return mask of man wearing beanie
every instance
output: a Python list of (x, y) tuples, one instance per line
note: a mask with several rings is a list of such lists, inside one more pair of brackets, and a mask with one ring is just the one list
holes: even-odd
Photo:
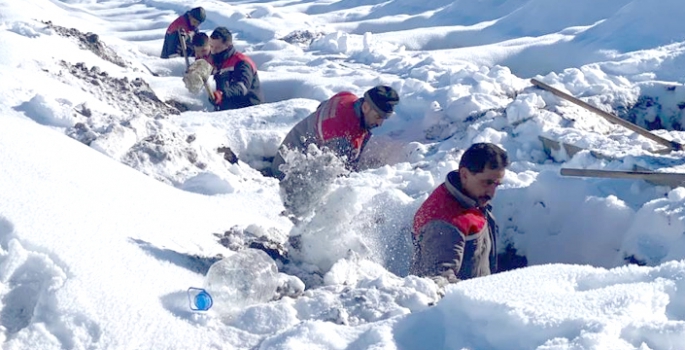
[(186, 54), (190, 57), (194, 56), (193, 47), (191, 44), (192, 36), (199, 31), (199, 25), (205, 21), (205, 10), (201, 7), (197, 7), (188, 11), (179, 17), (170, 24), (166, 32), (162, 51), (160, 57), (164, 59), (183, 56), (183, 52), (180, 39), (181, 40), (185, 39), (187, 50)]
[(395, 106), (399, 103), (399, 97), (396, 91), (388, 86), (377, 86), (366, 91), (363, 97), (359, 98), (350, 92), (341, 92), (322, 102), (314, 112), (294, 126), (282, 142), (272, 164), (271, 169), (273, 176), (281, 180), (286, 176), (279, 168), (284, 162), (284, 153), (288, 150), (297, 150), (303, 153), (311, 143), (320, 148), (326, 147), (340, 157), (344, 157), (346, 166), (351, 170), (357, 170), (357, 165), (361, 154), (371, 136), (370, 130), (380, 126), (393, 114)]

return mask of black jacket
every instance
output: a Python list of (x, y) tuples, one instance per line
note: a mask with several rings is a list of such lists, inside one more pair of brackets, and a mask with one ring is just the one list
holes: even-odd
[(256, 66), (252, 60), (247, 56), (237, 51), (234, 47), (230, 48), (220, 53), (211, 55), (211, 62), (214, 68), (213, 75), (216, 85), (216, 90), (223, 92), (223, 100), (219, 108), (220, 110), (237, 109), (260, 104), (264, 102), (264, 98), (261, 90), (261, 86)]
[[(183, 30), (189, 34), (193, 32), (193, 34), (197, 33), (199, 29), (190, 24), (189, 16), (188, 12), (172, 22), (167, 29), (164, 40), (162, 51), (160, 57), (164, 59), (170, 58), (178, 56), (183, 56), (179, 33), (179, 30)], [(194, 52), (191, 42), (190, 35), (186, 36), (186, 44), (188, 57), (194, 57)]]

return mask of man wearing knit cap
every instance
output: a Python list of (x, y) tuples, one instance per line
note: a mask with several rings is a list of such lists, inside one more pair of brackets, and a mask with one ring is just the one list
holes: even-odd
[(282, 180), (286, 176), (279, 168), (284, 162), (284, 155), (287, 150), (297, 150), (303, 153), (310, 144), (315, 144), (319, 149), (326, 147), (340, 157), (344, 157), (347, 168), (351, 170), (357, 170), (357, 165), (361, 154), (371, 136), (370, 130), (380, 126), (393, 114), (395, 106), (399, 103), (399, 97), (396, 91), (388, 86), (377, 86), (366, 91), (363, 97), (359, 98), (350, 92), (341, 92), (322, 102), (314, 112), (294, 126), (282, 142), (272, 164), (271, 170), (275, 178)]
[(181, 40), (185, 40), (187, 49), (186, 55), (190, 57), (194, 56), (192, 41), (193, 35), (199, 31), (200, 24), (204, 22), (206, 17), (205, 10), (201, 7), (196, 7), (186, 12), (171, 23), (166, 32), (162, 51), (160, 57), (164, 59), (183, 56), (183, 52), (181, 44)]

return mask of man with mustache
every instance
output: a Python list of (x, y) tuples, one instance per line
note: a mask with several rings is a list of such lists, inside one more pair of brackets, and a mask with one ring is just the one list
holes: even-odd
[(414, 251), (410, 273), (419, 276), (430, 277), (440, 285), (488, 275), (497, 272), (497, 255), (496, 238), (498, 229), (489, 204), (502, 180), (509, 162), (507, 152), (493, 143), (475, 143), (462, 155), (458, 169), (447, 174), (445, 182), (438, 187), (420, 207), (414, 218), (413, 232)]

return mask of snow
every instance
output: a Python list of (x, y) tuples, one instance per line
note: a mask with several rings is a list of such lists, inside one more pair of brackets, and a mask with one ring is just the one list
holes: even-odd
[[(532, 77), (677, 142), (685, 143), (684, 122), (685, 11), (678, 0), (544, 1), (540, 0), (476, 1), (292, 1), (186, 2), (177, 0), (101, 1), (0, 0), (0, 339), (3, 349), (675, 349), (685, 344), (685, 214), (685, 190), (636, 180), (561, 176), (560, 168), (630, 170), (638, 166), (661, 172), (684, 172), (683, 151), (654, 153), (663, 146), (531, 85)], [(415, 211), (450, 170), (456, 169), (462, 152), (473, 142), (494, 142), (505, 148), (513, 161), (492, 204), (500, 227), (500, 253), (515, 251), (529, 266), (440, 288), (432, 280), (407, 275), (411, 253), (410, 228)], [(394, 116), (375, 131), (358, 173), (336, 178), (336, 168), (328, 169), (330, 178), (312, 178), (299, 194), (312, 200), (301, 207), (305, 219), (296, 225), (286, 218), (277, 180), (261, 174), (289, 129), (331, 95), (344, 89), (359, 95), (376, 84), (392, 85), (402, 97)], [(184, 58), (158, 59), (167, 24), (194, 5), (206, 7), (205, 32), (224, 24), (235, 34), (236, 46), (256, 61), (267, 104), (234, 111), (212, 112), (205, 92), (192, 93), (183, 86)], [(190, 310), (186, 290), (203, 286), (210, 265), (255, 243), (287, 247), (295, 239), (302, 249), (289, 251), (289, 261), (276, 258), (278, 290), (271, 300), (232, 310), (231, 316)], [(539, 136), (588, 149), (571, 155), (562, 150), (546, 154)], [(230, 147), (240, 159), (235, 165), (225, 159), (224, 147)], [(81, 41), (88, 32), (97, 34), (100, 45)], [(314, 167), (324, 157), (307, 161)]]

